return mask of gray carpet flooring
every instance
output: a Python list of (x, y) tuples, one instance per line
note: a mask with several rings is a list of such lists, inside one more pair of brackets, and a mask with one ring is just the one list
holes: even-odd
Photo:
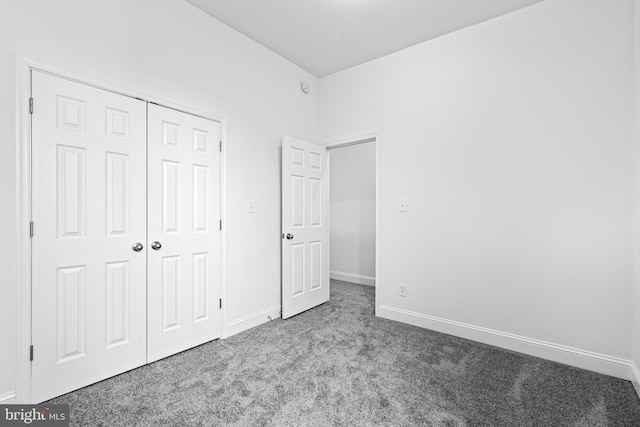
[(277, 319), (230, 338), (209, 343), (49, 401), (70, 404), (72, 425), (87, 426), (402, 426), (640, 426), (640, 401), (629, 382), (508, 351), (443, 334), (375, 317), (373, 313), (374, 290), (370, 287), (333, 281), (330, 302), (288, 320)]

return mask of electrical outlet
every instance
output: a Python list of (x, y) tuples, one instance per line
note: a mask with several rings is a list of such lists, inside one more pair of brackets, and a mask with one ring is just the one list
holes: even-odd
[(399, 296), (404, 297), (408, 296), (407, 295), (407, 285), (405, 284), (400, 284), (399, 289)]
[(401, 212), (406, 212), (407, 210), (407, 199), (400, 199), (399, 210)]

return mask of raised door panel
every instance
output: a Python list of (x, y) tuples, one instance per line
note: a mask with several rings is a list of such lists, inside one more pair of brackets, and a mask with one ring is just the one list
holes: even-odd
[(208, 131), (199, 129), (193, 129), (193, 151), (205, 154), (209, 154), (210, 146), (212, 144), (211, 137)]
[(205, 320), (209, 318), (209, 301), (207, 296), (209, 284), (209, 253), (197, 253), (193, 255), (193, 318), (194, 322)]
[(323, 242), (321, 241), (311, 241), (309, 244), (311, 253), (310, 256), (310, 292), (321, 288), (323, 283), (322, 277), (323, 275), (322, 266), (323, 256), (322, 252)]
[(303, 243), (291, 244), (291, 278), (292, 276), (291, 296), (294, 297), (305, 294), (306, 285), (306, 267), (305, 244)]
[(107, 236), (120, 236), (128, 234), (128, 229), (130, 210), (130, 186), (131, 172), (129, 166), (129, 156), (125, 154), (107, 152), (106, 155), (106, 224)]
[(163, 332), (180, 327), (180, 287), (181, 283), (180, 268), (180, 256), (170, 256), (162, 258), (162, 322)]
[(76, 99), (58, 94), (56, 97), (57, 103), (56, 113), (57, 119), (57, 124), (58, 128), (72, 130), (82, 132), (86, 132), (86, 101), (83, 99)]
[(197, 233), (200, 232), (209, 232), (209, 220), (210, 216), (209, 207), (209, 192), (208, 188), (209, 182), (209, 167), (205, 165), (193, 165), (193, 231)]
[(305, 179), (303, 176), (295, 175), (290, 176), (291, 182), (291, 221), (288, 228), (295, 229), (305, 228), (305, 208), (306, 204), (305, 197), (305, 187), (304, 183)]
[(322, 227), (322, 209), (323, 205), (322, 196), (322, 180), (315, 178), (309, 178), (310, 188), (310, 196), (309, 205), (310, 219), (309, 223), (310, 227)]
[(130, 283), (129, 262), (125, 261), (123, 262), (111, 262), (106, 264), (106, 344), (107, 348), (114, 346), (126, 344), (129, 340), (130, 328), (129, 316), (130, 298)]
[(181, 199), (181, 187), (180, 183), (181, 177), (181, 163), (178, 161), (162, 160), (162, 187), (161, 191), (162, 203), (162, 213), (163, 233), (178, 233), (180, 229)]
[(168, 121), (161, 121), (162, 129), (162, 145), (166, 147), (177, 149), (180, 147), (180, 125), (176, 123), (166, 122)]
[(57, 269), (57, 288), (56, 309), (57, 313), (56, 334), (58, 341), (57, 350), (58, 356), (56, 362), (60, 363), (86, 355), (86, 266), (63, 267)]
[(129, 112), (107, 107), (105, 111), (106, 113), (106, 135), (114, 138), (129, 139)]
[(59, 238), (78, 237), (84, 237), (86, 232), (85, 228), (86, 206), (86, 164), (85, 148), (57, 145), (57, 174), (56, 178), (57, 186), (56, 197), (58, 232)]

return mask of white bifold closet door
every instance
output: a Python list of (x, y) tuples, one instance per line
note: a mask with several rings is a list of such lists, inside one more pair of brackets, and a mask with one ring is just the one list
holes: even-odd
[(32, 400), (40, 402), (144, 364), (146, 359), (146, 248), (136, 252), (132, 248), (134, 244), (146, 245), (146, 103), (141, 101), (34, 71), (32, 77), (34, 104), (32, 135), (33, 146), (32, 217), (34, 224), (32, 247), (32, 340), (35, 358), (32, 363)]
[(40, 402), (220, 337), (219, 283), (220, 279), (220, 202), (219, 123), (40, 72), (32, 73), (34, 108), (32, 118), (32, 195), (34, 231), (32, 242), (32, 342), (34, 349), (32, 368), (32, 401)]
[(219, 153), (220, 127), (219, 123), (156, 105), (149, 104), (148, 169), (149, 246), (148, 257), (148, 363), (214, 339), (220, 336), (219, 316), (220, 244), (220, 190)]

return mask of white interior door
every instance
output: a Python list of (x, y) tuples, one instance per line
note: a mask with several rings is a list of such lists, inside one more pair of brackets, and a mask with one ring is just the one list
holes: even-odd
[(148, 230), (148, 363), (220, 337), (219, 283), (220, 279), (220, 166), (219, 140), (221, 135), (219, 123), (149, 103), (148, 144), (148, 205), (149, 209)]
[(38, 72), (32, 72), (32, 86), (34, 102), (32, 148), (34, 234), (32, 241), (32, 342), (34, 346), (32, 369), (32, 399), (40, 402), (144, 364), (146, 352), (146, 247), (134, 252), (132, 245), (139, 243), (143, 246), (146, 239), (146, 106), (144, 102)]
[(327, 149), (323, 146), (288, 136), (284, 136), (282, 146), (282, 307), (282, 315), (285, 319), (328, 301), (330, 296), (329, 259), (329, 228), (328, 224), (329, 204), (327, 157)]

